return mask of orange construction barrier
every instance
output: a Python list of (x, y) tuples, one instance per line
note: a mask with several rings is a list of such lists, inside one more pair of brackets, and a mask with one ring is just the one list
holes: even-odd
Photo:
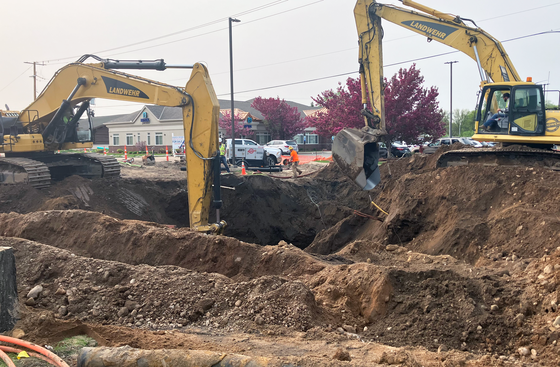
[(166, 161), (169, 161), (168, 146), (166, 146)]
[(241, 174), (244, 175), (246, 175), (246, 170), (245, 165), (243, 160), (242, 162), (242, 170)]
[(127, 148), (125, 144), (124, 149), (124, 159), (127, 160)]

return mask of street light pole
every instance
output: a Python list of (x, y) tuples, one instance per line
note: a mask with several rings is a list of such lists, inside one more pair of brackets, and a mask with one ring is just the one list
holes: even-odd
[(231, 98), (231, 107), (232, 129), (232, 163), (236, 166), (235, 147), (235, 127), (234, 104), (234, 97), (233, 74), (233, 60), (232, 37), (232, 22), (240, 22), (240, 20), (229, 17), (229, 38), (230, 60), (230, 76)]
[[(451, 140), (452, 136), (452, 116), (453, 112), (452, 105), (452, 66), (453, 64), (459, 62), (457, 61), (452, 61), (450, 62), (446, 62), (443, 64), (449, 64), (450, 66), (450, 106), (449, 125), (449, 137)], [(459, 130), (459, 135), (460, 137), (461, 133)], [(450, 143), (451, 145), (451, 141), (450, 139)]]

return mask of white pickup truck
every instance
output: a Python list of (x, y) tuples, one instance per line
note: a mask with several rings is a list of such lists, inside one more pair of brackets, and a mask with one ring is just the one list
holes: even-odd
[[(274, 166), (281, 163), (282, 152), (279, 148), (265, 147), (252, 140), (243, 138), (244, 139), (235, 139), (235, 157), (237, 165), (241, 165), (241, 161), (245, 161), (246, 165), (260, 167), (265, 166)], [(226, 139), (226, 158), (231, 164), (233, 159), (232, 148), (232, 143), (231, 139)]]

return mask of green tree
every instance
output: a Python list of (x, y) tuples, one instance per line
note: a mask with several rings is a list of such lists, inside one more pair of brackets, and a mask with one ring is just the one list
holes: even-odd
[[(464, 109), (463, 110), (455, 109), (453, 113), (452, 129), (452, 133), (454, 137), (471, 137), (474, 133), (474, 126), (476, 111), (474, 110), (471, 111)], [(442, 120), (445, 125), (445, 130), (448, 137), (449, 135), (449, 112), (445, 110), (444, 115)]]
[(559, 109), (559, 105), (558, 104), (554, 104), (554, 103), (548, 100), (546, 100), (545, 104), (545, 108), (548, 109), (552, 109), (554, 110)]

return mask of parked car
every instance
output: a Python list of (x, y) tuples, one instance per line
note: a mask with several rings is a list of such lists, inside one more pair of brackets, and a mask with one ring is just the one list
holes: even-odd
[(395, 157), (400, 157), (411, 156), (412, 154), (410, 150), (407, 145), (395, 142), (394, 141), (391, 145), (391, 154)]
[[(471, 141), (473, 139), (463, 137), (461, 138), (441, 138), (432, 143), (425, 145), (423, 149), (423, 154), (433, 154), (440, 146), (445, 145), (451, 145), (456, 143), (460, 143), (466, 145), (475, 146)], [(480, 144), (479, 142), (476, 143)]]
[(478, 148), (483, 147), (483, 144), (471, 138), (463, 137), (458, 139), (461, 140), (459, 141), (465, 145), (470, 145), (470, 146)]
[[(400, 143), (393, 142), (391, 145), (391, 155), (394, 157), (400, 157), (409, 156), (412, 154), (406, 145), (398, 144)], [(387, 153), (388, 151), (386, 145), (383, 143), (379, 143), (379, 157), (382, 158), (386, 158), (388, 157)]]
[[(254, 141), (250, 139), (235, 139), (236, 163), (237, 165), (241, 164), (241, 161), (245, 161), (248, 164), (260, 167), (265, 160), (268, 166), (273, 166), (281, 163), (282, 152), (280, 149), (272, 147), (265, 147), (258, 144)], [(232, 163), (233, 156), (232, 151), (232, 143), (231, 139), (226, 139), (226, 157), (229, 162)]]
[(271, 147), (280, 149), (284, 155), (288, 155), (290, 154), (289, 150), (289, 146), (292, 146), (296, 152), (299, 152), (298, 143), (294, 140), (273, 140), (265, 144), (267, 147)]

